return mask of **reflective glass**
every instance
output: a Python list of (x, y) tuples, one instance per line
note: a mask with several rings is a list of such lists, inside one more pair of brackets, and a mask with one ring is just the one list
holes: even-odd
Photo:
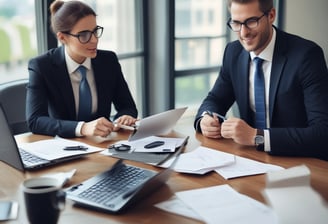
[(128, 84), (129, 88), (137, 106), (138, 112), (139, 112), (139, 116), (142, 116), (143, 103), (143, 91), (142, 93), (144, 83), (143, 82), (144, 79), (141, 77), (144, 72), (144, 58), (142, 57), (134, 57), (136, 58), (121, 59), (120, 62), (122, 69), (123, 73)]
[(175, 7), (175, 70), (188, 69), (195, 67), (218, 66), (226, 42), (226, 34), (227, 30), (226, 25), (226, 2), (221, 0), (176, 0)]
[(226, 38), (205, 38), (191, 39), (185, 38), (187, 39), (177, 39), (175, 42), (175, 70), (190, 69), (199, 67), (214, 66), (218, 66), (222, 61), (223, 54), (223, 50), (226, 44)]
[(27, 68), (27, 63), (29, 59), (37, 54), (37, 47), (35, 13), (34, 1), (30, 0), (9, 0), (11, 1), (4, 0), (0, 0), (0, 72), (0, 83), (3, 83), (28, 77)]
[(141, 11), (137, 11), (141, 8), (142, 0), (83, 0), (88, 4), (94, 9), (97, 14), (97, 22), (100, 26), (104, 27), (104, 31), (99, 42), (98, 48), (103, 49), (114, 50), (117, 54), (122, 54), (134, 52), (143, 50), (142, 41), (142, 26)]
[(218, 72), (211, 73), (203, 74), (181, 77), (175, 78), (175, 107), (182, 107), (188, 105), (188, 110), (195, 111), (197, 110), (200, 104), (214, 84), (216, 79), (218, 75)]

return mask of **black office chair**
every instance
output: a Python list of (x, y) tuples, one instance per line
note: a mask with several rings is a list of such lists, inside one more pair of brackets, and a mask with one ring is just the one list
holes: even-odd
[(26, 110), (25, 106), (26, 102), (26, 86), (29, 80), (25, 79), (23, 80), (18, 80), (2, 84), (0, 84), (0, 103), (7, 117), (10, 126), (14, 135), (22, 133), (29, 131), (26, 120), (25, 112)]

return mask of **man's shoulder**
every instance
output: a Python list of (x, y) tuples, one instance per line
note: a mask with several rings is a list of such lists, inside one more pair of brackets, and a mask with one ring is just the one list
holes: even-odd
[(239, 40), (235, 40), (233, 41), (228, 43), (227, 45), (227, 49), (230, 49), (240, 51), (244, 49)]
[(298, 35), (286, 32), (279, 29), (275, 29), (277, 30), (277, 36), (276, 45), (279, 47), (286, 45), (288, 48), (298, 48), (299, 50), (303, 49), (307, 49), (315, 47), (321, 48), (320, 47), (317, 43), (309, 39), (307, 39)]
[(241, 55), (248, 54), (248, 53), (241, 44), (239, 40), (234, 40), (236, 41), (229, 42), (226, 47), (225, 52), (225, 56), (228, 58), (236, 58), (240, 56)]

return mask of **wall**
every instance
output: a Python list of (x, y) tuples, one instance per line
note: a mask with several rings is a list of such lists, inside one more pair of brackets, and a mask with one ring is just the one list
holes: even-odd
[(323, 48), (327, 65), (328, 65), (328, 4), (328, 0), (287, 0), (283, 2), (285, 6), (284, 15), (283, 29), (288, 32), (298, 35), (311, 40), (315, 42)]

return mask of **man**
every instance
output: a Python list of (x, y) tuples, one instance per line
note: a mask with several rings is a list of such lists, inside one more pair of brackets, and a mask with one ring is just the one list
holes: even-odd
[[(273, 26), (276, 15), (272, 0), (229, 0), (229, 8), (231, 15), (228, 25), (237, 35), (239, 40), (228, 44), (225, 50), (221, 71), (212, 89), (202, 103), (195, 118), (194, 128), (205, 136), (211, 138), (230, 138), (242, 145), (256, 146), (257, 149), (265, 151), (272, 155), (297, 156), (309, 156), (328, 160), (328, 150), (325, 145), (328, 138), (328, 73), (322, 49), (314, 43), (294, 35), (288, 34)], [(224, 115), (234, 102), (237, 103), (241, 118), (230, 118), (223, 120), (220, 115)], [(262, 87), (255, 82), (255, 77), (262, 77)], [(256, 68), (256, 61), (264, 61)], [(258, 98), (262, 95), (262, 102)]]

